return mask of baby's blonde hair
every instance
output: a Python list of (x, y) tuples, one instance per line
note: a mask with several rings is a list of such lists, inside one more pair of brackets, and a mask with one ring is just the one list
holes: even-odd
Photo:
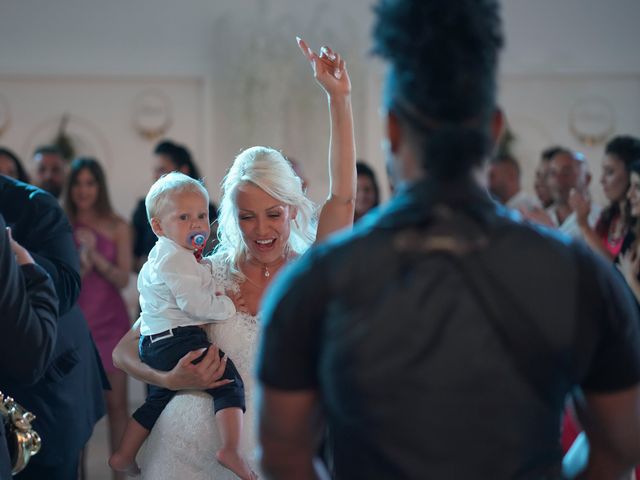
[(209, 194), (201, 181), (192, 178), (180, 172), (171, 172), (160, 177), (151, 187), (145, 198), (145, 206), (148, 219), (151, 223), (151, 219), (159, 216), (172, 195), (185, 192), (201, 193), (206, 200), (207, 204), (209, 203)]

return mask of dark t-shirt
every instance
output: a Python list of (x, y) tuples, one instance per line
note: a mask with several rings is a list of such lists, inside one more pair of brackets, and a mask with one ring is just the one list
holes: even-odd
[[(561, 453), (559, 444), (560, 422), (565, 396), (575, 384), (592, 391), (614, 391), (635, 385), (640, 379), (640, 340), (637, 309), (623, 281), (616, 272), (584, 247), (544, 229), (522, 224), (512, 213), (493, 204), (484, 193), (468, 185), (440, 190), (437, 185), (417, 184), (353, 230), (315, 248), (279, 276), (265, 301), (258, 375), (264, 385), (283, 390), (318, 390), (334, 437), (335, 470), (338, 478), (538, 478), (559, 475)], [(489, 238), (488, 244), (475, 252), (504, 288), (498, 295), (507, 296), (528, 313), (527, 318), (513, 318), (513, 322), (531, 321), (546, 341), (539, 346), (541, 377), (549, 380), (542, 393), (513, 358), (517, 352), (504, 344), (461, 270), (445, 255), (433, 253), (434, 248), (454, 249)], [(581, 275), (589, 276), (589, 281), (579, 281)]]

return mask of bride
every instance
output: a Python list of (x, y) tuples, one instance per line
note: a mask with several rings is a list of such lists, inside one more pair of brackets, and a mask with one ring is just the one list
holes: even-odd
[[(247, 408), (244, 418), (242, 449), (257, 473), (256, 438), (254, 430), (254, 359), (258, 341), (260, 300), (273, 277), (285, 264), (304, 252), (311, 244), (352, 223), (355, 194), (355, 153), (350, 95), (351, 85), (344, 61), (328, 47), (322, 47), (320, 54), (314, 52), (299, 38), (298, 45), (310, 63), (316, 80), (327, 94), (331, 123), (329, 158), (330, 193), (319, 213), (303, 191), (300, 178), (296, 176), (290, 164), (278, 151), (265, 147), (252, 147), (238, 155), (223, 182), (223, 195), (220, 206), (218, 238), (220, 242), (211, 258), (216, 283), (224, 285), (225, 289), (239, 294), (238, 313), (228, 321), (207, 326), (212, 343), (222, 349), (235, 364), (244, 381)], [(216, 462), (215, 453), (220, 442), (210, 396), (206, 393), (195, 391), (218, 386), (225, 362), (219, 360), (217, 349), (211, 348), (200, 363), (192, 366), (191, 361), (200, 356), (200, 351), (188, 353), (173, 370), (166, 372), (156, 371), (141, 363), (137, 355), (138, 329), (133, 329), (121, 340), (113, 354), (116, 365), (138, 379), (175, 390), (187, 390), (176, 395), (166, 408), (154, 427), (141, 454), (140, 463), (143, 479), (217, 480), (237, 477)]]

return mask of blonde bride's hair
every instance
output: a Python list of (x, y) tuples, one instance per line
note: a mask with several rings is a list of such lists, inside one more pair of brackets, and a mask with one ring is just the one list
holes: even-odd
[(229, 273), (239, 280), (244, 280), (244, 275), (238, 270), (238, 263), (247, 252), (247, 247), (243, 240), (239, 224), (238, 210), (235, 200), (236, 192), (239, 186), (250, 183), (260, 188), (266, 193), (284, 204), (294, 207), (295, 217), (291, 218), (290, 233), (286, 248), (300, 255), (315, 241), (317, 222), (315, 205), (303, 192), (301, 179), (297, 176), (288, 160), (278, 151), (268, 147), (256, 146), (242, 151), (237, 157), (222, 182), (222, 198), (220, 203), (218, 221), (218, 236), (219, 242), (214, 255), (220, 255), (223, 262), (227, 265)]

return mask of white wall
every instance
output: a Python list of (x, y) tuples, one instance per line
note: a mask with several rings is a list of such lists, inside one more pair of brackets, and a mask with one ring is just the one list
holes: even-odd
[(603, 105), (603, 111), (596, 110), (595, 114), (606, 114), (605, 105), (609, 107), (613, 116), (611, 135), (624, 133), (640, 136), (640, 74), (585, 74), (572, 75), (538, 74), (504, 75), (502, 83), (501, 101), (504, 106), (510, 126), (516, 137), (514, 148), (521, 162), (527, 190), (533, 192), (532, 181), (535, 169), (541, 150), (551, 145), (560, 144), (580, 151), (585, 154), (592, 174), (591, 191), (593, 198), (602, 205), (606, 202), (599, 182), (604, 144), (588, 145), (582, 144), (570, 130), (570, 114), (573, 109), (593, 100)]
[[(9, 100), (11, 108), (10, 126), (0, 142), (11, 147), (24, 161), (26, 167), (31, 168), (30, 156), (37, 146), (48, 143), (57, 133), (63, 114), (70, 114), (66, 131), (73, 141), (77, 156), (91, 156), (99, 159), (106, 170), (113, 204), (118, 212), (128, 218), (137, 199), (145, 194), (152, 181), (152, 159), (150, 152), (155, 142), (141, 137), (133, 126), (133, 106), (139, 95), (145, 92), (164, 92), (170, 100), (173, 121), (172, 134), (189, 145), (195, 157), (201, 161), (204, 175), (211, 175), (211, 162), (204, 161), (203, 119), (205, 110), (203, 81), (196, 78), (155, 79), (130, 77), (44, 76), (0, 76), (0, 95)], [(215, 184), (210, 192), (217, 193)]]
[[(96, 125), (109, 147), (113, 171), (111, 182), (119, 210), (126, 214), (148, 186), (151, 143), (137, 139), (125, 120), (131, 105), (131, 94), (149, 84), (159, 84), (176, 107), (176, 120), (167, 135), (190, 145), (209, 180), (210, 191), (217, 197), (215, 186), (239, 149), (262, 142), (282, 149), (302, 161), (311, 180), (311, 196), (320, 201), (326, 189), (327, 114), (323, 94), (312, 81), (306, 63), (296, 48), (294, 36), (300, 34), (317, 47), (326, 41), (347, 57), (354, 87), (353, 95), (358, 153), (372, 162), (383, 176), (377, 113), (378, 68), (367, 55), (371, 22), (370, 1), (252, 0), (219, 1), (201, 0), (144, 0), (130, 1), (64, 0), (0, 0), (0, 94), (7, 98), (15, 115), (10, 128), (0, 141), (26, 155), (26, 140), (42, 122), (66, 111)], [(639, 107), (640, 31), (635, 24), (640, 16), (640, 3), (635, 0), (504, 0), (503, 5), (508, 45), (503, 60), (502, 102), (519, 142), (516, 146), (522, 157), (525, 186), (529, 187), (538, 151), (549, 143), (564, 143), (574, 147), (580, 146), (568, 131), (567, 112), (582, 93), (602, 95), (615, 107), (616, 133), (640, 133)], [(34, 108), (35, 97), (16, 94), (15, 76), (28, 80), (38, 92), (40, 109)], [(587, 150), (593, 170), (597, 173), (602, 147)], [(56, 94), (66, 88), (79, 92), (75, 95)]]

